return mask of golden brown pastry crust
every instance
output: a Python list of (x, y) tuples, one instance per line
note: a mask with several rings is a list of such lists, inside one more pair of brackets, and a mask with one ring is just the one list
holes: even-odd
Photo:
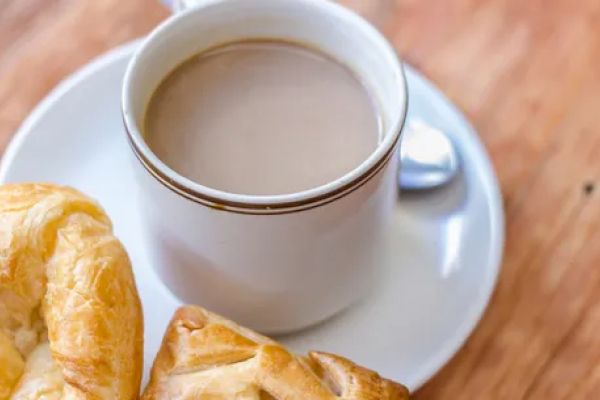
[(141, 307), (128, 257), (120, 242), (113, 235), (110, 221), (100, 206), (79, 192), (69, 188), (43, 184), (21, 184), (0, 186), (0, 399), (108, 399), (129, 400), (138, 397), (142, 367), (143, 333)]
[(197, 400), (201, 399), (220, 400), (265, 400), (269, 399), (284, 400), (399, 400), (408, 399), (408, 390), (400, 384), (381, 378), (377, 373), (361, 367), (344, 358), (326, 353), (312, 352), (305, 358), (295, 356), (277, 343), (199, 307), (188, 306), (178, 309), (168, 328), (153, 367), (150, 381), (141, 400)]

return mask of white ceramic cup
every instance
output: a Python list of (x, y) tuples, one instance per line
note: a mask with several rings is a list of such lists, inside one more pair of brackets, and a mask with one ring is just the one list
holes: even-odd
[[(123, 86), (123, 117), (133, 151), (140, 189), (139, 195), (153, 266), (164, 283), (182, 302), (202, 305), (262, 332), (271, 333), (289, 332), (320, 322), (359, 300), (369, 288), (380, 264), (381, 250), (397, 196), (398, 143), (407, 108), (406, 85), (400, 61), (390, 44), (364, 19), (336, 3), (320, 0), (190, 0), (177, 2), (179, 9), (188, 2), (195, 5), (177, 13), (159, 26), (148, 36), (130, 61)], [(383, 122), (384, 136), (378, 148), (355, 169), (336, 180), (309, 190), (287, 195), (259, 196), (228, 193), (204, 186), (179, 175), (156, 157), (145, 142), (141, 129), (147, 104), (158, 85), (174, 68), (193, 55), (220, 44), (249, 38), (279, 38), (316, 47), (353, 69), (373, 93)]]

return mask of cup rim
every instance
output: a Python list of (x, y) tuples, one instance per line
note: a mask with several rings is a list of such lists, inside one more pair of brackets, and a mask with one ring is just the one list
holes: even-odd
[(189, 179), (175, 171), (156, 156), (144, 140), (133, 113), (132, 99), (130, 95), (133, 77), (138, 66), (141, 56), (155, 40), (181, 19), (191, 14), (202, 12), (204, 7), (223, 2), (221, 0), (204, 0), (200, 5), (172, 15), (160, 24), (145, 38), (135, 52), (127, 67), (123, 83), (122, 98), (122, 114), (127, 137), (134, 154), (148, 172), (163, 185), (178, 194), (192, 201), (215, 209), (246, 214), (276, 214), (294, 212), (314, 208), (341, 198), (364, 185), (385, 166), (395, 151), (406, 119), (408, 98), (408, 92), (404, 68), (398, 55), (387, 39), (367, 21), (352, 11), (334, 2), (307, 0), (294, 0), (314, 7), (318, 7), (340, 19), (344, 19), (358, 29), (372, 41), (376, 41), (390, 57), (390, 67), (399, 72), (402, 97), (398, 118), (385, 129), (384, 139), (370, 155), (358, 165), (337, 179), (315, 187), (289, 194), (257, 195), (237, 194), (209, 187)]

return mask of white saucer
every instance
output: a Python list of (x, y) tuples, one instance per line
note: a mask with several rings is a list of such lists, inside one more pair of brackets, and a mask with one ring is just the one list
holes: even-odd
[[(409, 114), (421, 116), (431, 124), (448, 132), (462, 155), (464, 170), (462, 176), (447, 188), (420, 195), (404, 194), (395, 217), (394, 245), (387, 264), (387, 279), (377, 292), (361, 304), (316, 327), (280, 339), (297, 351), (317, 349), (341, 354), (415, 389), (437, 372), (460, 347), (478, 322), (493, 290), (501, 261), (504, 233), (501, 199), (495, 176), (485, 151), (470, 125), (439, 91), (411, 68), (407, 68), (410, 104)], [(0, 168), (0, 182), (45, 181), (71, 185), (98, 199), (113, 219), (117, 235), (122, 239), (131, 255), (145, 311), (146, 342), (145, 363), (147, 373), (161, 340), (164, 329), (178, 303), (157, 278), (150, 266), (140, 239), (135, 184), (130, 167), (129, 148), (122, 126), (120, 111), (121, 82), (127, 62), (136, 46), (134, 42), (103, 55), (61, 84), (39, 105), (22, 126), (7, 150)]]

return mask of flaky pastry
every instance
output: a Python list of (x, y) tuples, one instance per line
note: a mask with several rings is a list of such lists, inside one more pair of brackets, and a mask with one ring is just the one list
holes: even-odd
[(143, 330), (141, 308), (128, 256), (119, 241), (113, 236), (111, 223), (99, 205), (75, 190), (52, 185), (22, 184), (0, 186), (0, 400), (43, 399), (91, 399), (130, 400), (138, 397), (142, 365)]
[(381, 378), (377, 373), (361, 367), (344, 358), (326, 353), (312, 352), (306, 357), (298, 357), (274, 341), (194, 305), (179, 308), (168, 328), (153, 367), (150, 381), (141, 400), (319, 400), (397, 400), (408, 399), (408, 391), (400, 384)]

